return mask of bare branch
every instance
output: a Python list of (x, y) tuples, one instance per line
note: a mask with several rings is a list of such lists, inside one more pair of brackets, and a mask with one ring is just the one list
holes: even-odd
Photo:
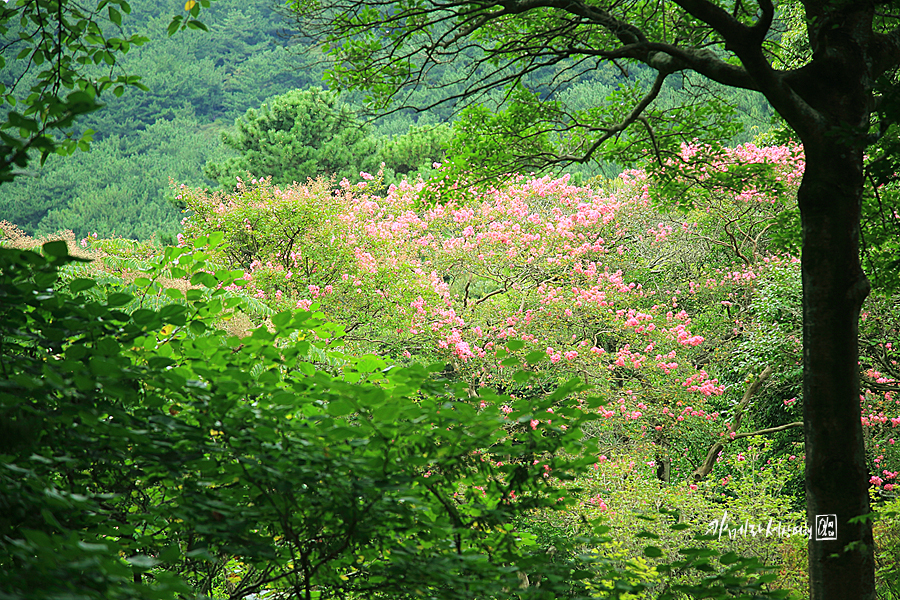
[(732, 441), (735, 439), (764, 435), (778, 432), (797, 427), (803, 427), (803, 421), (796, 421), (798, 422), (793, 422), (779, 426), (759, 430), (751, 432), (739, 433), (735, 435)]
[[(728, 427), (725, 437), (726, 442), (743, 437), (760, 434), (756, 431), (752, 434), (737, 434), (743, 414), (752, 398), (761, 386), (771, 375), (774, 370), (768, 365), (752, 384), (746, 390), (741, 401), (736, 408), (734, 419)], [(710, 449), (703, 463), (693, 471), (692, 477), (696, 482), (705, 478), (712, 470), (718, 456), (724, 448), (724, 442), (716, 442)]]

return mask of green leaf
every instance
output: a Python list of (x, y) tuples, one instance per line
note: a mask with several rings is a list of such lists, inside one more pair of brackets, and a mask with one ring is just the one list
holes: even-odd
[(52, 257), (65, 257), (69, 256), (68, 247), (65, 241), (51, 241), (43, 244), (42, 249), (45, 255)]
[(132, 321), (139, 325), (146, 325), (156, 320), (158, 314), (154, 311), (149, 309), (136, 309), (131, 315)]
[(92, 279), (84, 278), (78, 278), (72, 280), (69, 285), (70, 288), (73, 293), (78, 293), (86, 290), (96, 286), (96, 281)]
[(171, 304), (164, 307), (158, 312), (162, 321), (178, 325), (183, 325), (186, 321), (185, 315), (186, 307), (176, 304)]
[(109, 18), (115, 25), (121, 26), (122, 19), (122, 15), (118, 10), (111, 6), (109, 6), (108, 9)]
[(107, 306), (111, 307), (117, 307), (124, 306), (128, 304), (134, 300), (134, 297), (130, 294), (118, 292), (110, 293), (107, 299)]
[(109, 337), (99, 338), (94, 347), (102, 354), (106, 356), (114, 356), (120, 353), (121, 349), (120, 345), (113, 339)]
[(375, 356), (370, 354), (368, 354), (361, 357), (358, 361), (356, 366), (359, 371), (365, 373), (370, 373), (383, 368), (383, 362)]
[(292, 311), (283, 311), (271, 316), (271, 320), (273, 325), (278, 329), (282, 329), (287, 326), (290, 322), (293, 316)]
[(167, 28), (167, 35), (170, 37), (176, 33), (179, 29), (181, 27), (181, 23), (183, 19), (182, 15), (176, 15), (169, 24)]
[(154, 558), (144, 555), (135, 555), (126, 559), (131, 565), (141, 570), (148, 570), (160, 564), (160, 561)]
[(532, 372), (520, 370), (512, 375), (512, 380), (518, 383), (526, 383), (536, 375)]
[(373, 416), (376, 420), (384, 422), (393, 423), (400, 412), (397, 404), (389, 403), (376, 408), (373, 412)]
[(548, 356), (545, 351), (532, 351), (525, 356), (526, 362), (533, 365), (534, 364), (547, 360)]
[(516, 351), (521, 349), (525, 347), (525, 343), (520, 340), (509, 340), (506, 344), (510, 351)]
[(651, 558), (657, 558), (663, 556), (663, 552), (660, 548), (653, 546), (648, 546), (643, 549), (644, 555)]
[(741, 560), (741, 557), (734, 552), (730, 551), (720, 556), (719, 560), (723, 565), (727, 565), (735, 563)]
[(348, 399), (338, 398), (328, 403), (327, 412), (332, 415), (338, 417), (348, 415), (355, 412), (356, 408)]
[(202, 285), (207, 288), (214, 289), (218, 287), (218, 282), (212, 274), (201, 271), (193, 274), (190, 279), (190, 283), (193, 285)]

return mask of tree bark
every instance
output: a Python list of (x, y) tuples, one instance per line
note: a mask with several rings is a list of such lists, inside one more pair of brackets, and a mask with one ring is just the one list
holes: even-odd
[[(809, 542), (809, 566), (811, 597), (815, 600), (875, 598), (872, 528), (870, 522), (850, 524), (848, 519), (869, 513), (867, 470), (860, 412), (858, 366), (858, 322), (861, 305), (870, 288), (859, 262), (859, 238), (860, 206), (863, 188), (863, 148), (841, 143), (833, 130), (830, 135), (822, 136), (815, 146), (806, 142), (806, 171), (798, 194), (802, 227), (803, 333), (803, 380), (807, 515), (813, 534)], [(817, 517), (835, 514), (837, 525), (835, 540), (817, 540)], [(844, 550), (849, 543), (856, 543), (851, 550)]]
[[(864, 178), (864, 155), (874, 102), (873, 92), (877, 69), (872, 54), (874, 2), (832, 2), (807, 0), (805, 4), (813, 60), (763, 91), (775, 107), (788, 121), (803, 141), (806, 168), (798, 194), (802, 230), (803, 378), (803, 402), (807, 517), (813, 532), (808, 543), (810, 592), (812, 600), (875, 599), (874, 548), (871, 521), (851, 524), (849, 519), (870, 513), (864, 439), (861, 425), (858, 365), (858, 322), (861, 307), (870, 287), (859, 261), (859, 237)], [(835, 539), (823, 539), (818, 525), (831, 514), (836, 522)]]

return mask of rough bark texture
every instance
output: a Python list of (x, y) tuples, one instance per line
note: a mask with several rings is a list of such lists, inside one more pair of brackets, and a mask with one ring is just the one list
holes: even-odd
[[(875, 598), (872, 526), (867, 522), (851, 525), (848, 519), (870, 513), (865, 452), (860, 413), (858, 370), (858, 323), (860, 308), (870, 288), (859, 261), (859, 229), (864, 181), (863, 154), (873, 99), (872, 61), (867, 49), (871, 39), (872, 7), (871, 3), (843, 3), (843, 10), (828, 11), (825, 4), (815, 2), (821, 27), (810, 29), (814, 60), (792, 84), (793, 89), (815, 113), (815, 118), (797, 116), (791, 124), (802, 138), (806, 155), (806, 169), (798, 195), (802, 228), (804, 420), (805, 428), (807, 517), (814, 530), (809, 546), (809, 570), (812, 599)], [(815, 529), (819, 515), (836, 515), (836, 540), (819, 540)], [(851, 542), (853, 550), (844, 550)]]
[[(858, 323), (860, 307), (868, 291), (868, 282), (860, 267), (858, 246), (862, 173), (862, 151), (839, 147), (822, 152), (823, 147), (809, 153), (806, 172), (800, 191), (803, 244), (802, 266), (804, 321), (804, 412), (805, 430), (807, 513), (813, 527), (817, 515), (835, 514), (837, 518), (837, 541), (810, 540), (809, 547), (811, 593), (813, 599), (874, 598), (874, 564), (871, 550), (873, 542), (871, 526), (867, 523), (850, 525), (849, 518), (869, 513), (867, 473), (860, 413), (858, 374)], [(858, 548), (844, 554), (844, 546), (857, 540), (868, 546), (868, 551)]]

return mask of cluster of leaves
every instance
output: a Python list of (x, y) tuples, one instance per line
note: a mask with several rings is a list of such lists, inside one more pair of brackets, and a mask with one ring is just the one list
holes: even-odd
[(372, 171), (373, 164), (365, 164), (375, 160), (375, 143), (347, 105), (340, 102), (337, 95), (317, 88), (297, 90), (274, 98), (258, 110), (250, 109), (244, 117), (236, 121), (236, 132), (224, 134), (224, 143), (240, 153), (239, 157), (231, 158), (220, 164), (211, 163), (206, 166), (206, 175), (219, 182), (228, 189), (234, 185), (236, 179), (248, 175), (271, 177), (277, 185), (289, 185), (293, 182), (305, 182), (322, 174), (335, 175), (340, 178), (356, 177), (360, 168)]
[(81, 236), (95, 233), (110, 236), (116, 235), (146, 240), (155, 237), (160, 241), (174, 242), (181, 214), (168, 199), (170, 177), (194, 186), (213, 185), (201, 173), (206, 159), (217, 151), (220, 142), (214, 133), (202, 129), (194, 116), (183, 111), (169, 119), (162, 119), (128, 136), (110, 135), (92, 143), (92, 151), (67, 157), (51, 156), (36, 175), (19, 177), (0, 188), (0, 209), (5, 219), (38, 236), (69, 229)]
[[(0, 186), (0, 214), (33, 234), (41, 235), (70, 228), (82, 236), (90, 232), (146, 239), (155, 233), (173, 237), (180, 217), (167, 200), (169, 177), (191, 185), (215, 185), (202, 175), (203, 165), (225, 153), (219, 138), (223, 126), (273, 95), (319, 82), (321, 69), (298, 67), (296, 56), (278, 44), (279, 19), (266, 7), (224, 0), (207, 7), (197, 3), (179, 16), (186, 30), (170, 37), (166, 33), (174, 8), (146, 0), (130, 0), (128, 15), (117, 2), (109, 5), (123, 15), (121, 32), (108, 18), (106, 7), (95, 14), (97, 23), (117, 38), (147, 40), (139, 45), (131, 42), (127, 53), (109, 47), (116, 64), (80, 65), (81, 73), (86, 79), (136, 73), (141, 75), (118, 96), (115, 87), (96, 99), (103, 109), (79, 115), (66, 130), (57, 130), (54, 139), (57, 145), (82, 137), (81, 150), (91, 141), (92, 152), (63, 157), (51, 153), (39, 168), (35, 152), (28, 167), (14, 166), (15, 179)], [(3, 52), (7, 64), (0, 69), (0, 84), (5, 85), (19, 112), (47, 62), (37, 65), (26, 56), (16, 61), (14, 51)], [(200, 7), (209, 32), (184, 25)], [(10, 28), (9, 48), (24, 49), (23, 43)], [(59, 8), (64, 16), (74, 3), (62, 2)], [(3, 9), (11, 11), (16, 4), (10, 1)], [(316, 52), (310, 52), (307, 59), (312, 63)], [(78, 11), (91, 7), (78, 3)], [(19, 129), (6, 128), (10, 136)], [(50, 18), (60, 14), (53, 8)]]
[[(436, 369), (413, 365), (391, 368), (376, 356), (344, 357), (338, 377), (314, 368), (312, 356), (336, 352), (340, 329), (311, 312), (281, 312), (242, 339), (228, 334), (216, 324), (244, 303), (223, 288), (241, 284), (241, 272), (216, 268), (211, 253), (224, 237), (214, 233), (188, 247), (165, 249), (140, 276), (120, 285), (139, 288), (137, 296), (96, 283), (60, 241), (44, 244), (43, 253), (0, 248), (0, 294), (2, 298), (0, 413), (3, 417), (0, 582), (8, 598), (173, 598), (200, 594), (237, 598), (256, 593), (305, 598), (352, 594), (445, 597), (593, 598), (600, 590), (613, 598), (645, 589), (631, 566), (583, 548), (609, 543), (608, 527), (598, 525), (589, 535), (558, 542), (551, 551), (513, 524), (538, 510), (555, 512), (572, 506), (577, 490), (572, 481), (594, 452), (579, 426), (594, 417), (573, 402), (567, 409), (559, 404), (580, 389), (573, 381), (524, 410), (501, 410), (511, 399), (481, 389), (481, 403), (473, 404), (461, 386), (429, 375)], [(759, 590), (770, 578), (750, 562), (742, 562), (728, 589)], [(507, 424), (528, 421), (552, 403), (558, 420), (514, 433)], [(718, 575), (692, 593), (726, 594)]]
[[(612, 462), (635, 465), (636, 480), (668, 479), (682, 495), (694, 477), (708, 475), (699, 465), (710, 460), (707, 499), (686, 513), (714, 512), (736, 494), (753, 519), (774, 505), (802, 509), (802, 472), (799, 260), (778, 254), (780, 216), (789, 212), (804, 161), (795, 147), (760, 148), (750, 145), (719, 154), (705, 147), (684, 147), (678, 157), (685, 176), (668, 175), (665, 185), (677, 190), (685, 217), (656, 212), (651, 201), (659, 191), (642, 171), (627, 172), (606, 190), (573, 187), (564, 179), (522, 179), (484, 191), (464, 190), (443, 180), (384, 189), (376, 177), (333, 190), (324, 182), (282, 190), (263, 183), (214, 198), (196, 190), (184, 193), (195, 215), (186, 221), (185, 241), (213, 229), (228, 235), (230, 260), (249, 268), (250, 287), (260, 300), (277, 309), (318, 304), (331, 320), (344, 324), (353, 351), (387, 354), (399, 361), (447, 360), (450, 374), (476, 398), (484, 385), (498, 386), (512, 396), (509, 408), (527, 406), (573, 375), (595, 386), (610, 403), (598, 412), (603, 418), (586, 428)], [(874, 344), (861, 370), (867, 400), (861, 406), (868, 436), (872, 485), (890, 497), (895, 484), (896, 360), (892, 350), (897, 331), (890, 302), (872, 302), (866, 339)], [(758, 476), (725, 457), (743, 456), (760, 444), (754, 430), (770, 436), (758, 461), (791, 464), (768, 494), (752, 491)], [(802, 551), (791, 545), (774, 544), (775, 554), (755, 546), (742, 549), (784, 564), (781, 581), (803, 586)], [(514, 362), (537, 352), (547, 358), (528, 367), (537, 375), (525, 382), (512, 377)], [(767, 364), (775, 373), (746, 403), (737, 400)], [(609, 506), (630, 504), (612, 489), (592, 491)], [(727, 448), (727, 455), (703, 459), (715, 441)], [(556, 419), (549, 414), (534, 419), (532, 427)], [(321, 217), (314, 223), (304, 216), (312, 209)]]

